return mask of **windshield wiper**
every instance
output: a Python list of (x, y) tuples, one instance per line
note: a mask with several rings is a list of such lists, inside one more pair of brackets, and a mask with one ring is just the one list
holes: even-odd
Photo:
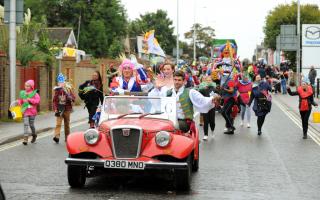
[(146, 116), (151, 115), (155, 115), (162, 114), (165, 112), (157, 112), (153, 113), (146, 113), (139, 116), (139, 120), (140, 119)]
[(143, 113), (139, 112), (132, 112), (134, 113), (129, 113), (123, 114), (118, 116), (117, 119), (123, 118), (124, 117), (128, 115), (141, 114)]

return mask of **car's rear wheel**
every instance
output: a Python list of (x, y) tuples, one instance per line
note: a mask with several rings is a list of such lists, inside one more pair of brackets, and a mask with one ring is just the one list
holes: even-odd
[(175, 185), (177, 190), (185, 191), (190, 189), (191, 179), (191, 173), (192, 167), (191, 156), (190, 154), (186, 160), (187, 164), (187, 169), (183, 170), (175, 170)]
[(197, 148), (198, 150), (198, 154), (197, 152), (198, 158), (197, 160), (193, 159), (192, 171), (195, 172), (197, 172), (199, 169), (199, 159), (200, 161), (199, 152), (199, 144)]
[(74, 188), (80, 188), (84, 186), (86, 181), (86, 167), (80, 166), (78, 166), (68, 165), (68, 169), (67, 173), (69, 185)]

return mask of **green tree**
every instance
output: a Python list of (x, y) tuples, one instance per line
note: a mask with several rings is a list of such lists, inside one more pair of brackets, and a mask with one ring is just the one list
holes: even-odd
[(159, 42), (162, 49), (168, 54), (170, 54), (175, 45), (176, 41), (174, 34), (174, 27), (172, 26), (173, 22), (172, 21), (168, 16), (166, 11), (160, 10), (158, 10), (154, 13), (147, 13), (144, 15), (140, 15), (140, 18), (137, 19), (131, 22), (129, 26), (129, 33), (130, 37), (134, 37), (140, 35), (141, 35), (150, 30), (155, 30), (155, 36)]
[[(280, 33), (280, 25), (297, 24), (297, 4), (294, 2), (290, 4), (282, 4), (271, 10), (266, 18), (266, 22), (264, 27), (264, 31), (265, 35), (264, 42), (265, 46), (274, 50), (276, 49), (276, 38)], [(301, 6), (301, 21), (300, 19), (301, 24), (320, 24), (320, 11), (318, 6), (313, 4), (306, 4)], [(289, 59), (294, 66), (295, 69), (296, 57), (295, 52), (285, 52), (285, 56)]]
[(198, 57), (201, 56), (208, 56), (208, 53), (210, 50), (211, 43), (215, 36), (215, 30), (211, 27), (209, 26), (203, 27), (201, 24), (197, 23), (192, 26), (190, 31), (184, 34), (185, 38), (191, 41), (191, 45), (193, 45), (193, 38), (194, 30), (196, 30), (196, 48)]
[(88, 53), (92, 54), (96, 57), (118, 55), (122, 49), (122, 43), (120, 43), (121, 48), (113, 48), (115, 52), (109, 50), (112, 44), (116, 43), (115, 40), (119, 41), (119, 38), (123, 38), (126, 37), (127, 31), (127, 17), (123, 6), (120, 2), (120, 0), (77, 0), (79, 1), (69, 0), (25, 0), (25, 8), (30, 8), (35, 11), (33, 13), (35, 20), (39, 22), (43, 15), (46, 19), (49, 27), (73, 27), (77, 36), (77, 34), (79, 19), (81, 19), (81, 27), (79, 43), (79, 48), (84, 50)]

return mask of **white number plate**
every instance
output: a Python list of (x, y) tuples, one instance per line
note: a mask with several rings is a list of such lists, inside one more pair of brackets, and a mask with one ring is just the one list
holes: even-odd
[(104, 167), (107, 168), (125, 169), (131, 169), (140, 170), (144, 170), (145, 166), (145, 163), (140, 161), (136, 161), (122, 160), (106, 160), (104, 164)]

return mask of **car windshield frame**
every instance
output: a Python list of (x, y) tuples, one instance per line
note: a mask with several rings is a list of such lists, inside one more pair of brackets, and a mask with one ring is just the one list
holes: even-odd
[[(101, 108), (101, 115), (99, 125), (103, 122), (109, 120), (121, 119), (126, 118), (139, 118), (139, 119), (150, 118), (162, 119), (169, 120), (176, 124), (176, 99), (172, 97), (160, 97), (138, 96), (105, 96), (103, 104)], [(118, 108), (116, 103), (121, 101), (123, 106), (124, 105), (128, 107), (122, 108), (127, 111), (117, 112)], [(148, 103), (149, 109), (145, 109), (146, 105), (142, 102)], [(139, 105), (143, 105), (144, 109), (140, 110), (137, 106), (141, 106)], [(113, 106), (115, 108), (115, 112), (112, 113), (111, 107)], [(130, 106), (135, 108), (137, 110), (129, 110)], [(136, 105), (131, 102), (140, 102)], [(141, 115), (146, 115), (141, 118), (138, 117), (143, 116)]]

